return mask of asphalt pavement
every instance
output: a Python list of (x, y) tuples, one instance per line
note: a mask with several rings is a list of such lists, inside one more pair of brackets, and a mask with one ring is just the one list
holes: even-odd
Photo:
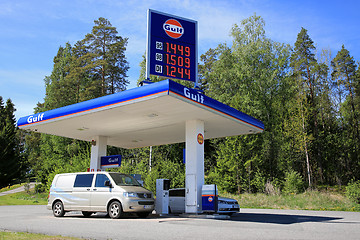
[(0, 230), (27, 232), (77, 237), (88, 239), (204, 239), (323, 239), (360, 239), (360, 212), (310, 211), (257, 209), (241, 209), (241, 213), (236, 214), (229, 219), (212, 219), (205, 216), (168, 216), (161, 217), (152, 215), (144, 220), (133, 216), (128, 216), (117, 220), (108, 218), (103, 214), (97, 214), (85, 219), (80, 212), (67, 213), (63, 218), (55, 218), (50, 210), (46, 210), (46, 206), (0, 206)]

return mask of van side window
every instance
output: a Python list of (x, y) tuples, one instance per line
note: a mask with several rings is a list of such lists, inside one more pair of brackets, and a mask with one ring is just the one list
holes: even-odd
[(92, 182), (94, 174), (78, 174), (76, 177), (74, 184), (74, 187), (91, 187)]
[(108, 177), (104, 174), (97, 174), (95, 183), (95, 187), (105, 187), (105, 181), (110, 181)]

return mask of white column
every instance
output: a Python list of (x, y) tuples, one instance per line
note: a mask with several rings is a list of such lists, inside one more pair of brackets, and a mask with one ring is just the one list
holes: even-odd
[(103, 136), (97, 136), (93, 138), (91, 149), (90, 172), (91, 171), (98, 171), (100, 168), (101, 160), (101, 156), (106, 156), (107, 152), (107, 137)]
[(202, 211), (201, 198), (201, 190), (204, 183), (204, 122), (200, 120), (191, 120), (186, 122), (186, 159), (185, 157), (186, 164), (186, 175), (185, 184), (186, 190), (185, 213), (199, 213)]

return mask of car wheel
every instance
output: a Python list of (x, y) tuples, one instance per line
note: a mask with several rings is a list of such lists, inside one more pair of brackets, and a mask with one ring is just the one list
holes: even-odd
[(117, 219), (121, 217), (122, 213), (122, 207), (120, 202), (118, 201), (114, 201), (109, 205), (108, 209), (108, 213), (109, 215), (112, 219)]
[(92, 214), (92, 212), (84, 211), (82, 211), (83, 216), (86, 217), (90, 217)]
[(63, 203), (60, 201), (56, 201), (53, 205), (52, 211), (53, 209), (53, 215), (56, 217), (63, 217), (65, 214)]

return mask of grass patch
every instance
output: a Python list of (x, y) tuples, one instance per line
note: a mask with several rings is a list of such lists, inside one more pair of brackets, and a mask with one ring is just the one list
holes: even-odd
[(0, 188), (0, 193), (3, 192), (4, 192), (18, 188), (26, 184), (24, 183), (20, 184), (13, 185), (9, 187), (5, 187), (1, 189)]
[(48, 194), (46, 193), (36, 193), (32, 191), (28, 192), (30, 193), (23, 192), (11, 194), (3, 196), (0, 196), (0, 206), (7, 205), (46, 205), (47, 203), (47, 198)]
[(276, 195), (270, 196), (263, 193), (234, 195), (232, 194), (223, 194), (222, 196), (236, 199), (239, 203), (241, 208), (285, 209), (304, 210), (338, 211), (360, 211), (360, 204), (352, 203), (347, 197), (340, 193), (333, 192), (313, 191), (306, 191), (305, 193), (297, 194), (286, 194)]
[(0, 231), (0, 240), (20, 240), (24, 239), (29, 240), (76, 240), (81, 238), (68, 237), (58, 236), (50, 236), (41, 234), (37, 234), (20, 232), (16, 232)]

